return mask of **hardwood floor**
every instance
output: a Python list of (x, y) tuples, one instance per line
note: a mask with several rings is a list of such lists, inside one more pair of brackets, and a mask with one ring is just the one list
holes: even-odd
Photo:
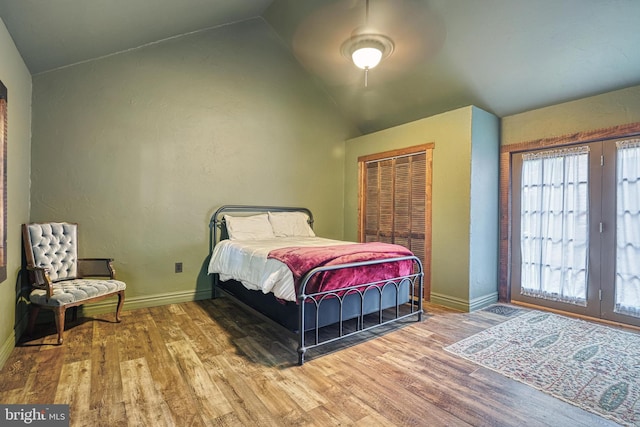
[(294, 341), (279, 328), (240, 308), (226, 297), (210, 301), (199, 301), (123, 312), (121, 324), (111, 323), (113, 316), (106, 314), (95, 319), (81, 319), (66, 330), (64, 346), (57, 346), (54, 327), (48, 335), (20, 344), (0, 372), (0, 403), (65, 403), (70, 405), (71, 426), (334, 426), (467, 426), (575, 426), (616, 425), (606, 420), (448, 353), (443, 347), (509, 318), (485, 311), (460, 313), (432, 305), (426, 305), (428, 314), (423, 322), (412, 321), (372, 333), (368, 340), (356, 340), (341, 348), (323, 348), (309, 352), (306, 364), (298, 368)]

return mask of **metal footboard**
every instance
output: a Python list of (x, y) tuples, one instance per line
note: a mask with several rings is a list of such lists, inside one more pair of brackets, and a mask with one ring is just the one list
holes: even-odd
[[(351, 263), (339, 265), (319, 267), (312, 270), (303, 277), (298, 296), (298, 364), (303, 365), (307, 350), (334, 342), (375, 328), (405, 319), (411, 316), (416, 316), (418, 321), (422, 320), (423, 309), (422, 300), (424, 274), (421, 261), (415, 256), (400, 257)], [(306, 288), (310, 280), (320, 274), (334, 270), (364, 266), (370, 266), (385, 263), (408, 261), (412, 261), (414, 265), (413, 273), (406, 276), (396, 277), (368, 283), (360, 284), (344, 288), (307, 294)], [(336, 323), (338, 329), (337, 336), (321, 339), (320, 334), (321, 325), (319, 319), (323, 303), (330, 299), (339, 303), (339, 315)], [(354, 296), (359, 297), (360, 303), (360, 310), (354, 315), (344, 316), (345, 299)], [(372, 294), (378, 297), (377, 310), (371, 311), (365, 310), (365, 299)], [(315, 306), (315, 324), (309, 327), (305, 313), (310, 302)], [(395, 294), (394, 304), (384, 303), (383, 296), (388, 288)], [(344, 327), (344, 321), (356, 319), (356, 330), (346, 331)], [(377, 322), (369, 326), (365, 325), (365, 316), (372, 316), (377, 313)], [(384, 312), (390, 310), (394, 311), (392, 317), (385, 319)], [(401, 306), (408, 306), (408, 312), (401, 313)], [(408, 289), (408, 299), (403, 297), (406, 286)], [(312, 336), (310, 345), (307, 334), (309, 330)]]

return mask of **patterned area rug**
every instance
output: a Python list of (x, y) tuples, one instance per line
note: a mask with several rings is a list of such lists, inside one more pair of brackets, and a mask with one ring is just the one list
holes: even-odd
[(540, 311), (531, 311), (474, 335), (444, 349), (450, 352), (575, 405), (624, 425), (640, 425), (640, 334), (620, 330), (598, 324)]
[(509, 317), (521, 314), (522, 310), (511, 306), (503, 305), (499, 304), (495, 304), (483, 309), (485, 311), (500, 315)]

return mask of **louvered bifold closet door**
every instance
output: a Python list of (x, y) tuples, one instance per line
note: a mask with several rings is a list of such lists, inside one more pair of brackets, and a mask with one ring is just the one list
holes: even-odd
[(394, 176), (394, 230), (393, 235), (394, 243), (407, 247), (423, 261), (425, 257), (425, 235), (426, 173), (426, 154), (419, 154), (395, 159)]
[(394, 164), (393, 160), (384, 160), (386, 161), (368, 163), (366, 167), (366, 191), (365, 234), (365, 241), (368, 242), (376, 241), (389, 243), (393, 243), (394, 231), (394, 205), (393, 201), (394, 189)]
[(395, 160), (394, 170), (395, 182), (394, 188), (395, 196), (393, 201), (394, 223), (394, 243), (398, 244), (410, 249), (411, 233), (411, 195), (412, 191), (411, 182), (411, 157), (402, 157)]
[(411, 157), (411, 176), (410, 185), (411, 191), (410, 206), (409, 210), (410, 214), (409, 228), (410, 232), (409, 239), (409, 249), (425, 264), (427, 257), (426, 231), (427, 227), (426, 222), (427, 191), (426, 187), (427, 165), (427, 161), (426, 154), (419, 154)]
[(362, 157), (358, 159), (360, 166), (360, 193), (359, 240), (366, 242), (377, 241), (401, 245), (409, 249), (422, 261), (425, 272), (425, 296), (429, 297), (430, 284), (429, 280), (430, 260), (430, 224), (431, 164), (433, 145), (428, 144), (418, 147)]
[(366, 190), (364, 236), (367, 242), (376, 241), (399, 244), (409, 249), (424, 262), (426, 250), (425, 238), (426, 174), (426, 153), (369, 162), (366, 166)]
[(394, 159), (379, 162), (379, 197), (379, 216), (378, 241), (388, 243), (395, 243), (394, 238), (394, 223), (395, 217), (394, 200), (395, 188)]
[(365, 242), (373, 242), (378, 241), (379, 223), (379, 206), (380, 202), (379, 197), (379, 171), (378, 162), (367, 163), (365, 173), (366, 173), (365, 180), (366, 184), (365, 189), (365, 204), (364, 221), (365, 225), (363, 234)]

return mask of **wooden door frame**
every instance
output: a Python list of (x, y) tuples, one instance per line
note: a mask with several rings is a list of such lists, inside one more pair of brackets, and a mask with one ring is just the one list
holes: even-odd
[(0, 212), (0, 282), (6, 280), (7, 276), (7, 217), (8, 213), (7, 204), (7, 164), (8, 112), (8, 91), (6, 86), (0, 80), (0, 180)]

